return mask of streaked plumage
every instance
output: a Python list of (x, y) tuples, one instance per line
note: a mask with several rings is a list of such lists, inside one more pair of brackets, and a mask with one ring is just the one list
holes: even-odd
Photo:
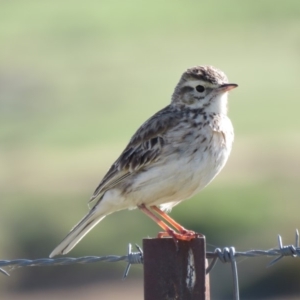
[(169, 210), (178, 203), (190, 197), (201, 190), (218, 174), (225, 164), (230, 153), (233, 140), (233, 130), (231, 122), (227, 116), (227, 92), (238, 85), (228, 83), (226, 75), (221, 71), (209, 66), (198, 66), (189, 69), (183, 74), (173, 94), (171, 104), (158, 112), (144, 123), (133, 136), (125, 149), (101, 181), (90, 200), (96, 202), (91, 210), (71, 231), (61, 243), (53, 251), (50, 256), (67, 253), (99, 222), (107, 215), (116, 211), (129, 208), (142, 207), (150, 208), (157, 205), (163, 210)]

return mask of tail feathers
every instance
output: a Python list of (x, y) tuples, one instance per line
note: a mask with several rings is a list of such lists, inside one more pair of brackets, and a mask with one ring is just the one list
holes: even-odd
[(62, 255), (67, 253), (72, 250), (83, 237), (94, 227), (106, 216), (102, 214), (100, 216), (95, 210), (91, 210), (78, 224), (74, 226), (74, 227), (70, 232), (63, 240), (51, 253), (49, 257), (51, 258), (55, 256), (60, 254)]

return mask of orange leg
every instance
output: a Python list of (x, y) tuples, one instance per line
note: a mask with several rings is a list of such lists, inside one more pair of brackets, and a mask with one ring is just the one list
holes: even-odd
[(157, 206), (151, 206), (152, 209), (156, 212), (163, 218), (168, 222), (177, 230), (182, 234), (184, 235), (186, 234), (190, 235), (195, 235), (195, 232), (185, 229), (183, 226), (178, 223), (167, 214), (159, 209)]
[(176, 232), (165, 223), (161, 220), (143, 204), (143, 205), (139, 206), (139, 209), (143, 212), (159, 225), (165, 232), (158, 233), (158, 237), (161, 238), (167, 236), (168, 236), (172, 237), (175, 241), (180, 240), (184, 240), (189, 241), (198, 236), (195, 232), (187, 230), (182, 226), (179, 224), (165, 213), (161, 211), (158, 207), (154, 206), (150, 207), (154, 210), (167, 221), (179, 231), (180, 233)]
[(143, 212), (155, 222), (164, 230), (171, 235), (176, 232), (161, 220), (152, 212), (143, 204), (137, 207)]

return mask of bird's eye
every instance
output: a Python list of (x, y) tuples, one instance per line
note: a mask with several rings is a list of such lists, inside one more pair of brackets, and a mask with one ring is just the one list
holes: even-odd
[(205, 89), (204, 86), (200, 85), (197, 85), (196, 88), (197, 91), (201, 93), (204, 92)]

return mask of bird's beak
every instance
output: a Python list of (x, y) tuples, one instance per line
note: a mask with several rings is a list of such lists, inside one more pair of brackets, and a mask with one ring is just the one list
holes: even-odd
[(217, 92), (223, 93), (227, 92), (237, 87), (238, 87), (238, 85), (233, 83), (227, 83), (229, 84), (224, 84), (220, 86), (217, 90), (219, 91)]

